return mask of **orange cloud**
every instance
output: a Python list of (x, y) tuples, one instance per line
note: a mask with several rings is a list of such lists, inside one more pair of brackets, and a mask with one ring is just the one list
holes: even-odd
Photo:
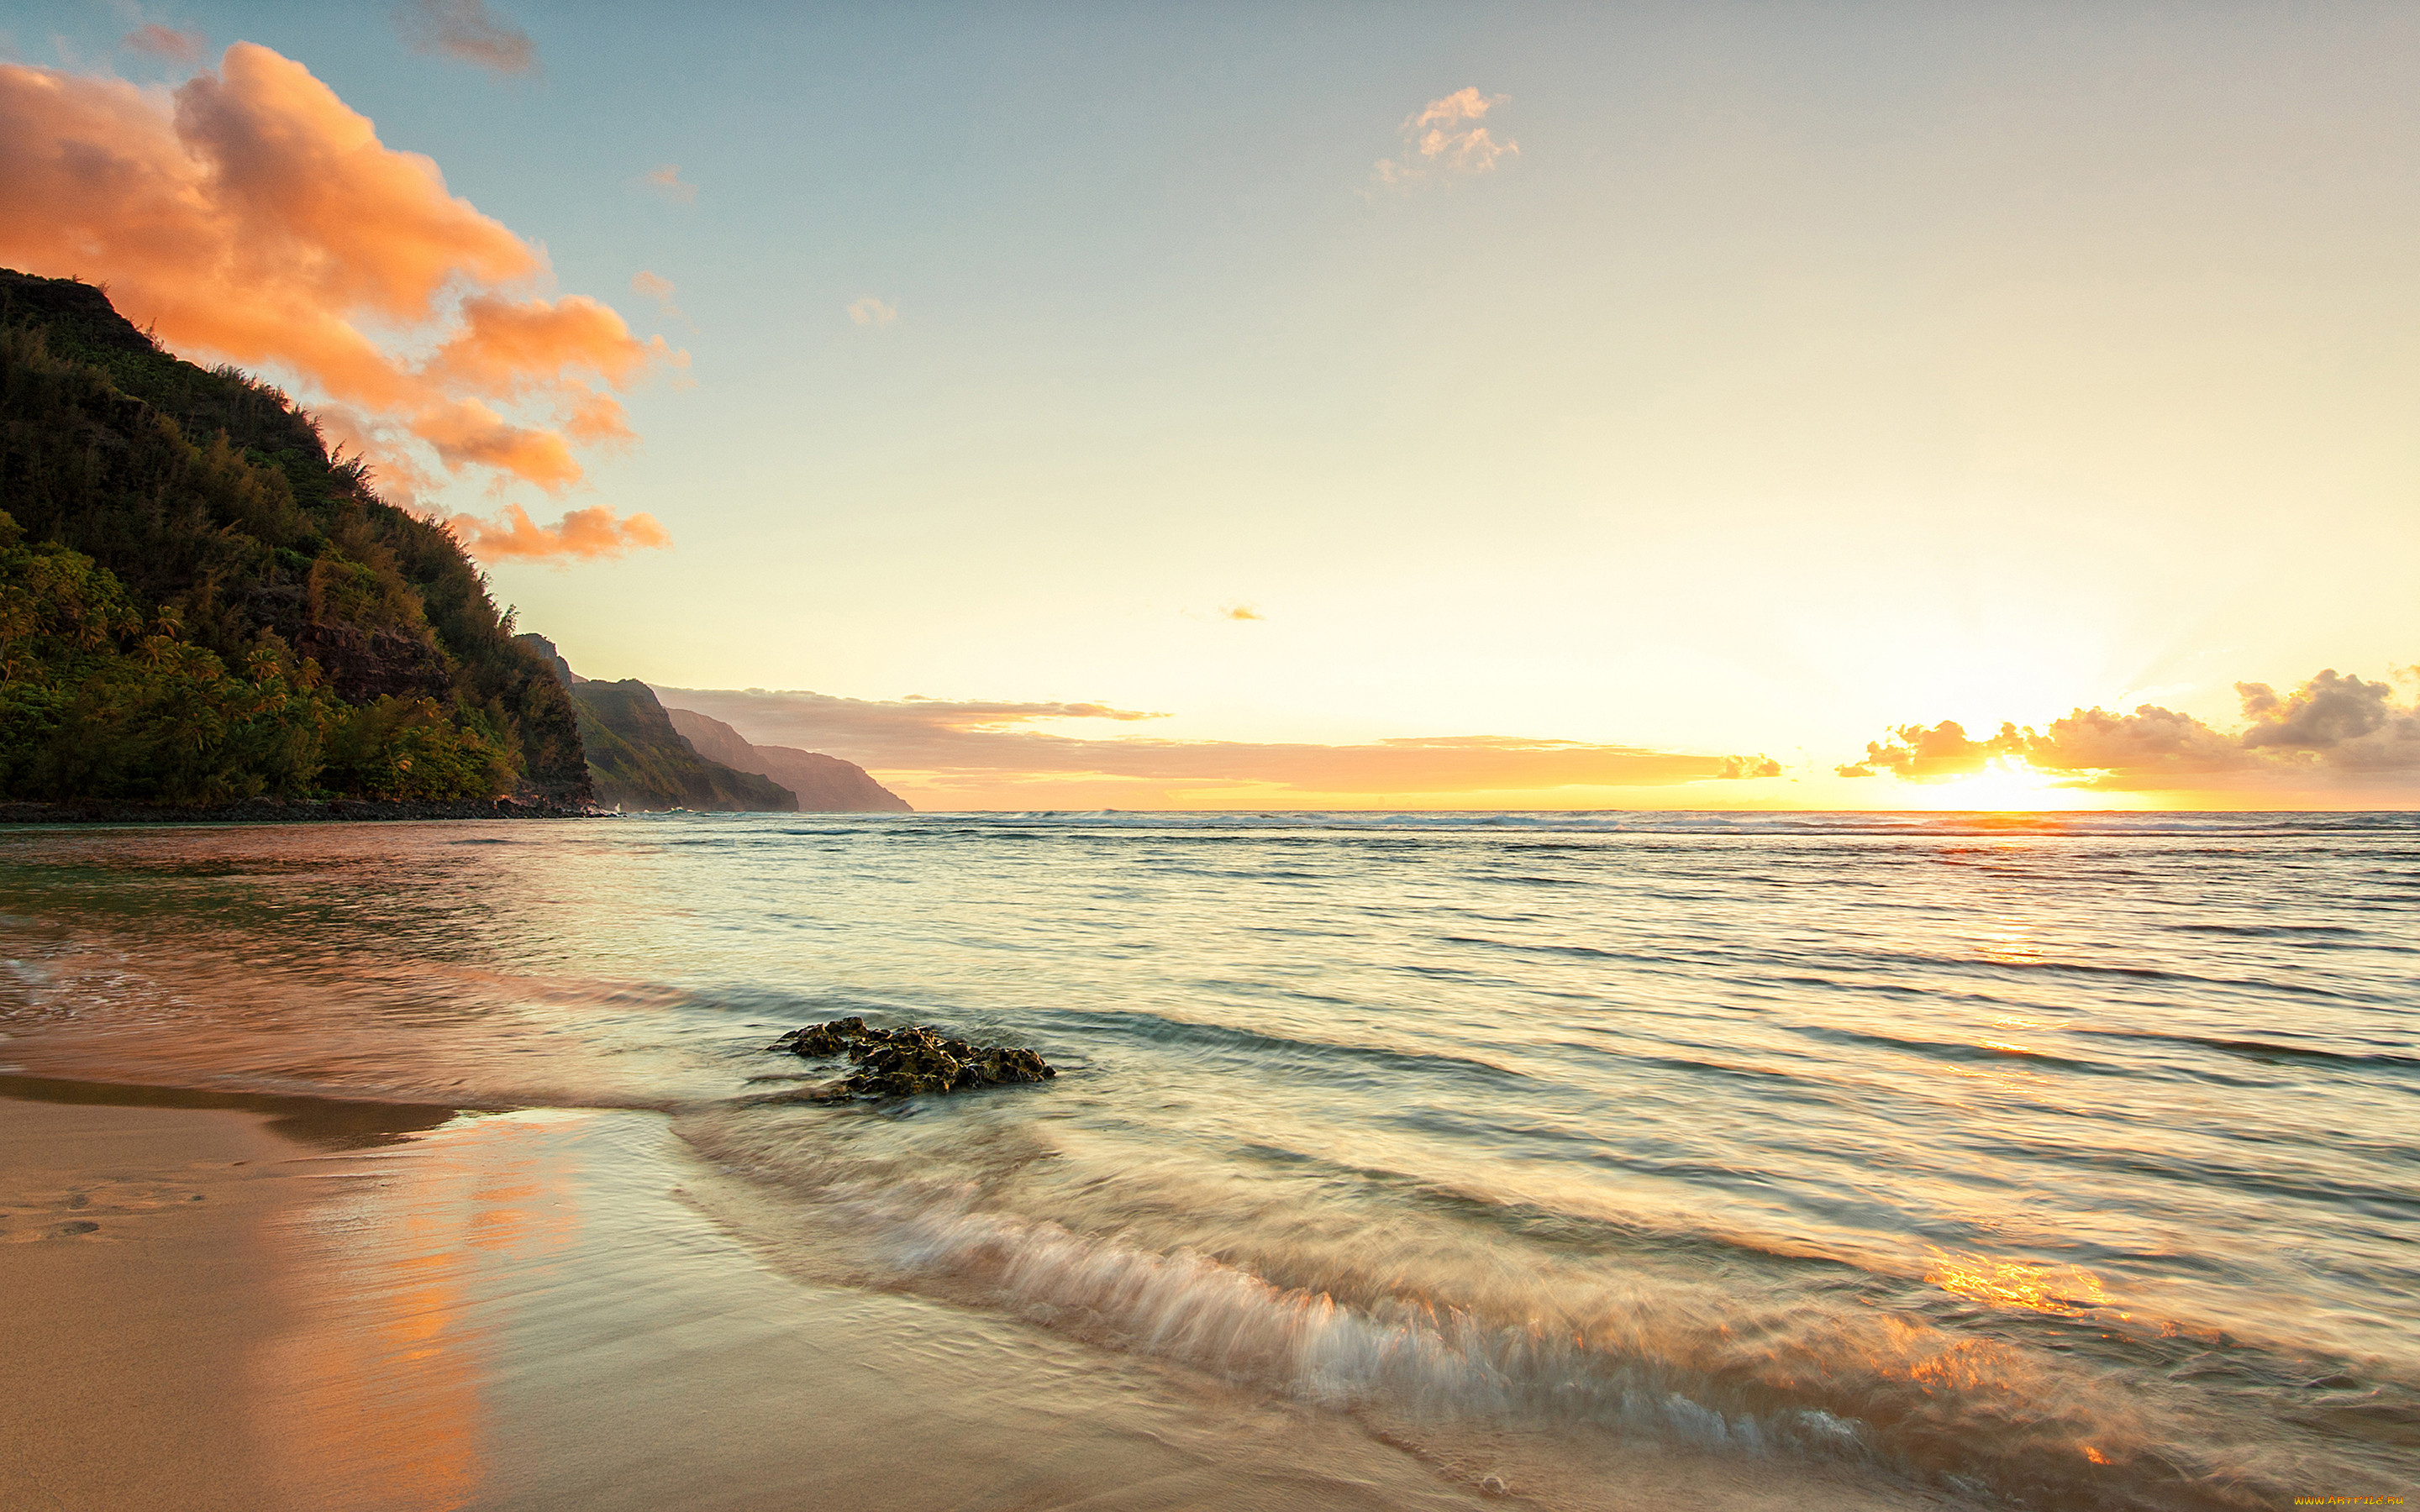
[(524, 32), (495, 16), (481, 0), (412, 0), (397, 8), (395, 19), (408, 45), (422, 53), (445, 56), (502, 74), (523, 74), (536, 71), (537, 62), (535, 41)]
[(865, 295), (852, 301), (845, 307), (852, 321), (861, 326), (876, 326), (887, 325), (894, 321), (897, 316), (896, 307), (873, 295)]
[(1255, 609), (1248, 605), (1237, 604), (1221, 607), (1218, 612), (1220, 617), (1234, 621), (1262, 621), (1265, 617)]
[(1886, 773), (1911, 781), (1932, 781), (1978, 773), (1994, 761), (2014, 758), (2082, 789), (2115, 792), (2308, 788), (2420, 780), (2420, 705), (2398, 705), (2390, 684), (2342, 675), (2330, 669), (2317, 673), (2288, 696), (2257, 682), (2235, 685), (2247, 725), (2227, 734), (2189, 715), (2149, 703), (2123, 715), (2097, 707), (2080, 708), (2039, 730), (2005, 722), (1995, 734), (1976, 740), (1956, 721), (1895, 727), (1887, 740), (1869, 743), (1864, 759), (1836, 768), (1840, 777), (1862, 778)]
[(687, 319), (674, 301), (675, 286), (672, 282), (650, 270), (643, 270), (631, 277), (630, 287), (633, 293), (656, 301), (661, 314), (670, 318)]
[[(0, 263), (107, 285), (120, 310), (177, 348), (290, 370), (346, 411), (349, 432), (388, 478), (427, 481), (411, 448), (425, 444), (449, 475), (478, 468), (559, 493), (582, 479), (572, 445), (630, 439), (613, 393), (659, 364), (681, 365), (686, 355), (635, 337), (614, 311), (585, 297), (521, 298), (505, 291), (546, 272), (540, 252), (447, 188), (432, 160), (383, 146), (373, 126), (301, 65), (254, 43), (228, 47), (220, 64), (162, 97), (116, 80), (0, 65)], [(438, 337), (436, 354), (420, 362), (399, 356), (363, 331), (373, 322), (413, 343)]]
[(126, 35), (120, 44), (132, 50), (148, 54), (186, 67), (196, 65), (204, 54), (207, 39), (199, 31), (179, 31), (156, 23), (147, 24)]
[(1778, 776), (1779, 766), (1762, 757), (1720, 757), (1568, 741), (1485, 735), (1398, 739), (1356, 745), (1083, 737), (1030, 729), (1036, 722), (1085, 718), (1137, 722), (1160, 716), (1086, 703), (961, 702), (937, 700), (859, 701), (812, 693), (659, 688), (665, 701), (731, 723), (752, 741), (830, 752), (881, 773), (898, 774), (949, 804), (1047, 808), (1070, 792), (1109, 795), (1108, 801), (1233, 808), (1313, 806), (1569, 804), (1574, 794)]
[(654, 190), (675, 203), (694, 204), (697, 193), (696, 186), (680, 180), (678, 165), (666, 162), (642, 176), (640, 181), (644, 186)]
[(562, 489), (581, 475), (563, 434), (516, 425), (478, 400), (461, 400), (417, 414), (411, 422), (413, 433), (433, 445), (441, 461), (452, 471), (473, 466), (491, 468), (550, 489)]
[(626, 413), (617, 400), (609, 393), (590, 393), (582, 397), (564, 421), (564, 428), (571, 438), (584, 445), (626, 445), (635, 442), (636, 435), (628, 426)]
[(1400, 159), (1380, 160), (1373, 169), (1379, 183), (1404, 188), (1434, 173), (1477, 174), (1493, 171), (1503, 157), (1519, 155), (1519, 144), (1509, 139), (1498, 143), (1485, 127), (1474, 124), (1508, 97), (1481, 95), (1475, 87), (1467, 87), (1430, 102), (1399, 129), (1405, 150)]
[(483, 560), (579, 558), (586, 560), (622, 556), (633, 548), (668, 548), (671, 537), (650, 515), (641, 513), (618, 519), (609, 508), (597, 506), (567, 512), (552, 528), (536, 525), (520, 505), (508, 505), (502, 518), (488, 519), (466, 514), (456, 515), (447, 523), (466, 548)]
[(570, 296), (553, 303), (541, 299), (518, 301), (484, 294), (462, 301), (463, 330), (440, 348), (425, 371), (451, 386), (508, 396), (537, 388), (567, 389), (584, 395), (595, 391), (573, 376), (586, 371), (615, 388), (627, 387), (650, 362), (669, 359), (672, 355), (660, 338), (640, 343), (618, 313), (586, 297)]

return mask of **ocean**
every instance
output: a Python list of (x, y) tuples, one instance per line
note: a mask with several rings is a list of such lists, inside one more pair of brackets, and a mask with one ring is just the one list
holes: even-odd
[[(457, 1110), (619, 1109), (648, 1130), (595, 1157), (685, 1203), (798, 1298), (913, 1299), (916, 1328), (1027, 1341), (1064, 1378), (1196, 1383), (1198, 1414), (1280, 1410), (1396, 1447), (1478, 1494), (1606, 1506), (1651, 1458), (1867, 1489), (1876, 1504), (2185, 1509), (2285, 1506), (2299, 1497), (2409, 1494), (2420, 1431), (2420, 814), (1068, 814), (668, 815), (568, 822), (19, 829), (0, 833), (0, 1069), (14, 1076), (431, 1104)], [(1054, 1082), (884, 1104), (824, 1105), (794, 1095), (834, 1071), (763, 1048), (783, 1029), (847, 1014), (1040, 1050)]]

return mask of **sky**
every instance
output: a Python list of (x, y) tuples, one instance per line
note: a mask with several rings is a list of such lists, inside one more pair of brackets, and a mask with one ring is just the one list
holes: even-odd
[(803, 744), (861, 762), (920, 807), (2409, 807), (2420, 803), (2413, 565), (2420, 550), (2420, 92), (2409, 87), (2420, 17), (2410, 6), (2149, 5), (575, 7), (423, 0), (391, 8), (127, 4), (0, 6), (0, 263), (99, 283), (174, 350), (269, 374), (371, 459), (390, 499), (452, 524), (519, 615), (588, 677), (639, 677), (764, 743)]

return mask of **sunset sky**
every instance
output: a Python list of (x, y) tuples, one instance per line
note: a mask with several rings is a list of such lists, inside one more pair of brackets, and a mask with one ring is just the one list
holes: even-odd
[(396, 501), (453, 521), (509, 602), (585, 676), (641, 678), (752, 736), (858, 759), (921, 807), (1460, 807), (2410, 806), (2419, 801), (2420, 326), (2420, 11), (2407, 6), (1881, 5), (645, 8), (451, 2), (386, 8), (0, 4), (0, 264), (99, 283), (180, 354), (263, 370), (371, 454)]

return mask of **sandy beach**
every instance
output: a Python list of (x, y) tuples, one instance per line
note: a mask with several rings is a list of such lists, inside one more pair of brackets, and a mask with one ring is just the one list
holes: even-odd
[(267, 1474), (241, 1392), (228, 1390), (225, 1372), (269, 1344), (278, 1322), (268, 1273), (279, 1257), (269, 1237), (271, 1214), (296, 1194), (278, 1167), (295, 1147), (267, 1131), (262, 1115), (222, 1109), (67, 1104), (0, 1099), (0, 1266), (9, 1303), (0, 1313), (0, 1351), (10, 1383), (10, 1411), (0, 1418), (0, 1504), (29, 1508), (180, 1506), (235, 1509), (271, 1504)]
[[(409, 1143), (382, 1144), (380, 1127), (426, 1122), (424, 1110), (340, 1103), (318, 1121), (271, 1101), (12, 1079), (0, 1106), (7, 1310), (0, 1344), (17, 1406), (0, 1431), (0, 1482), (10, 1506), (77, 1509), (307, 1507), (1289, 1505), (1448, 1507), (1469, 1502), (1418, 1463), (1341, 1427), (1283, 1410), (1185, 1400), (1151, 1370), (1101, 1394), (1045, 1345), (1017, 1350), (979, 1322), (932, 1335), (926, 1305), (900, 1298), (822, 1296), (814, 1308), (669, 1192), (633, 1193), (610, 1166), (613, 1136), (661, 1134), (661, 1119), (644, 1115), (507, 1115), (473, 1120)], [(1212, 1443), (1183, 1420), (1205, 1405), (1249, 1413), (1260, 1431), (1242, 1443)]]
[[(660, 1114), (552, 1110), (456, 1118), (424, 1107), (128, 1088), (11, 1076), (0, 1088), (0, 1351), (15, 1407), (0, 1426), (0, 1490), (9, 1507), (86, 1509), (843, 1507), (1443, 1508), (1559, 1502), (1551, 1485), (1510, 1486), (1485, 1443), (1462, 1456), (1408, 1453), (1352, 1416), (1285, 1402), (1148, 1360), (1115, 1360), (1045, 1332), (909, 1296), (821, 1287), (783, 1273), (706, 1211), (738, 1211), (745, 1194), (700, 1162), (687, 1163)], [(1642, 1450), (1633, 1504), (1767, 1505), (1771, 1471)], [(1808, 1506), (1867, 1504), (1848, 1485), (1792, 1474), (1794, 1498)]]

